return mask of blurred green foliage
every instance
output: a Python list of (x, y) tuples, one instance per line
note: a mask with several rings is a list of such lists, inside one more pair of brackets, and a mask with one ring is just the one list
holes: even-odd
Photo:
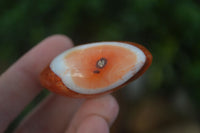
[(150, 93), (162, 93), (163, 95), (170, 96), (177, 88), (181, 88), (187, 91), (190, 97), (196, 105), (195, 107), (200, 111), (200, 59), (200, 4), (198, 0), (113, 0), (50, 0), (18, 0), (14, 1), (10, 0), (0, 0), (0, 71), (2, 72), (22, 55), (41, 40), (50, 35), (57, 34), (64, 34), (72, 38), (75, 44), (80, 44), (95, 41), (105, 41), (110, 40), (119, 41), (131, 41), (143, 44), (152, 52), (154, 58), (153, 63), (147, 74), (147, 78), (146, 86)]

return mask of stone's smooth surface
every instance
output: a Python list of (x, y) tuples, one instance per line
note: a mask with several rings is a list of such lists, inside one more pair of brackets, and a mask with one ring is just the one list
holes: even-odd
[[(143, 74), (150, 65), (152, 60), (152, 55), (147, 49), (140, 45), (135, 43), (127, 42), (95, 42), (97, 43), (92, 43), (78, 46), (70, 49), (57, 56), (51, 63), (41, 74), (41, 84), (48, 89), (60, 94), (68, 96), (77, 97), (91, 97), (94, 95), (98, 95), (108, 93), (118, 89)], [(54, 75), (52, 78), (52, 74)]]
[[(143, 52), (138, 48), (134, 46), (125, 43), (115, 42), (103, 42), (97, 43), (89, 44), (70, 49), (65, 52), (54, 59), (51, 64), (50, 67), (53, 72), (58, 75), (66, 86), (73, 91), (83, 94), (93, 94), (103, 92), (114, 88), (122, 84), (132, 77), (136, 73), (141, 69), (145, 62), (146, 58)], [(95, 71), (99, 71), (99, 74), (93, 72)]]

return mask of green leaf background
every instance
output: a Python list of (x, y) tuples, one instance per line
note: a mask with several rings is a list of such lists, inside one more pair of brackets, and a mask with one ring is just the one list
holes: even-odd
[[(140, 78), (145, 89), (137, 99), (132, 98), (128, 99), (123, 89), (114, 94), (122, 107), (120, 116), (110, 132), (120, 133), (123, 132), (133, 132), (144, 133), (140, 130), (131, 129), (129, 120), (124, 119), (128, 116), (134, 116), (134, 112), (139, 108), (137, 105), (143, 105), (141, 101), (156, 99), (166, 102), (171, 105), (176, 101), (179, 90), (187, 95), (186, 101), (183, 105), (192, 105), (192, 110), (177, 118), (178, 120), (195, 118), (194, 122), (199, 121), (199, 117), (198, 113), (190, 114), (192, 112), (200, 112), (200, 21), (200, 2), (197, 0), (107, 0), (50, 0), (18, 0), (14, 1), (10, 0), (0, 0), (0, 72), (2, 73), (21, 56), (35, 45), (41, 40), (48, 36), (55, 34), (64, 34), (68, 36), (74, 41), (75, 45), (96, 41), (131, 41), (139, 43), (148, 48), (153, 53), (153, 64), (144, 76), (144, 80)], [(39, 102), (37, 100), (30, 104), (14, 123), (8, 128), (7, 132), (11, 132), (27, 112), (31, 110), (30, 106), (33, 107)], [(167, 129), (159, 125), (147, 130), (149, 132), (157, 132)], [(175, 107), (170, 106), (169, 108), (175, 112), (182, 112)], [(48, 92), (45, 91), (39, 96), (44, 97)], [(177, 125), (177, 123), (172, 120), (170, 125)], [(126, 110), (127, 106), (131, 106), (128, 112)], [(169, 126), (168, 122), (162, 125), (168, 125)], [(180, 113), (175, 114), (175, 116)]]

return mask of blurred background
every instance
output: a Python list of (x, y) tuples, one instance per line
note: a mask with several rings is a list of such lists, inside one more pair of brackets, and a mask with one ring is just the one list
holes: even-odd
[[(0, 0), (0, 70), (1, 74), (5, 70), (21, 56), (40, 41), (49, 35), (58, 34), (64, 34), (70, 37), (76, 45), (95, 41), (130, 41), (142, 44), (152, 52), (154, 58), (152, 65), (144, 75), (123, 89), (118, 91), (113, 94), (117, 99), (120, 105), (120, 113), (118, 118), (111, 129), (111, 133), (199, 133), (200, 129), (199, 125), (200, 121), (200, 59), (200, 4), (199, 0), (83, 0), (15, 0)], [(26, 108), (9, 127), (6, 132), (12, 132), (24, 116), (49, 93), (47, 91), (43, 91)]]

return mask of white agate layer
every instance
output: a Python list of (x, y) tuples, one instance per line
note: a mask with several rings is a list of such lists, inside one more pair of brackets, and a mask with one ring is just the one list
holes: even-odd
[[(59, 77), (60, 77), (65, 86), (75, 92), (82, 94), (95, 94), (107, 91), (117, 87), (117, 86), (121, 85), (127, 81), (137, 73), (143, 66), (146, 60), (146, 57), (142, 50), (133, 45), (121, 42), (99, 42), (95, 43), (91, 43), (78, 46), (70, 49), (64, 52), (59, 55), (51, 62), (50, 67), (53, 72)], [(80, 50), (86, 49), (92, 47), (98, 46), (102, 46), (103, 45), (109, 45), (122, 47), (127, 49), (136, 54), (136, 63), (133, 69), (123, 76), (122, 79), (120, 79), (116, 82), (104, 88), (90, 89), (82, 88), (76, 85), (73, 81), (72, 77), (75, 76), (84, 76), (80, 74), (82, 73), (76, 73), (76, 75), (71, 75), (70, 71), (66, 71), (70, 68), (66, 65), (65, 58), (69, 53), (78, 50), (82, 49)]]

